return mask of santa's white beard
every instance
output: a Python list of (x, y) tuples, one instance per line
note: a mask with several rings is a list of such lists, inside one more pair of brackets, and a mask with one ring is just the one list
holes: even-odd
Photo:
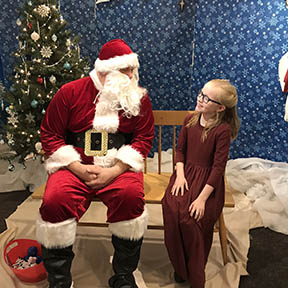
[(104, 85), (99, 98), (99, 103), (97, 106), (97, 112), (102, 115), (109, 111), (114, 111), (123, 110), (126, 117), (138, 116), (140, 108), (140, 103), (141, 99), (145, 93), (145, 89), (139, 87), (137, 74), (133, 75), (133, 78), (131, 79), (126, 75), (118, 71), (114, 71), (107, 74)]

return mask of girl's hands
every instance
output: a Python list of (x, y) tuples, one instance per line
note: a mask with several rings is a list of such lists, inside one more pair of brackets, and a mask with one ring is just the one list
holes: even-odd
[(180, 190), (181, 196), (185, 195), (184, 194), (184, 189), (188, 190), (188, 184), (184, 176), (185, 175), (177, 175), (176, 179), (175, 180), (174, 185), (172, 187), (171, 192), (173, 196), (178, 196)]
[(205, 210), (205, 205), (206, 201), (198, 197), (198, 198), (191, 203), (189, 207), (189, 212), (191, 217), (192, 217), (197, 221), (198, 221), (204, 216)]

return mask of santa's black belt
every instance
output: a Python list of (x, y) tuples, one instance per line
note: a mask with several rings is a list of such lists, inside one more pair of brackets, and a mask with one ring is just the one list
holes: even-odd
[(131, 144), (132, 134), (123, 133), (117, 132), (119, 133), (108, 133), (105, 131), (101, 131), (93, 129), (88, 130), (83, 132), (77, 133), (68, 132), (66, 136), (66, 144), (70, 144), (76, 147), (83, 148), (85, 155), (90, 156), (105, 156), (108, 150), (114, 148), (119, 149), (122, 145)]

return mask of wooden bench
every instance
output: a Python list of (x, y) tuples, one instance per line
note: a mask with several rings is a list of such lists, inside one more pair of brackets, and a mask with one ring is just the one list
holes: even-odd
[[(182, 125), (185, 117), (189, 111), (165, 111), (155, 110), (153, 111), (155, 122), (155, 126), (159, 127), (158, 136), (158, 163), (157, 172), (151, 172), (147, 171), (147, 160), (145, 160), (144, 175), (144, 184), (145, 202), (148, 204), (156, 204), (161, 205), (161, 200), (168, 185), (169, 180), (172, 173), (165, 173), (161, 171), (162, 141), (162, 127), (167, 126), (172, 127), (172, 156), (171, 162), (175, 164), (176, 146), (177, 139), (176, 134), (176, 127)], [(227, 253), (227, 242), (226, 229), (223, 214), (222, 212), (215, 226), (215, 232), (219, 232), (220, 242), (224, 266), (228, 262)], [(226, 183), (225, 203), (223, 207), (233, 207), (235, 205), (230, 188)], [(42, 200), (46, 184), (45, 183), (32, 194), (32, 198)], [(108, 227), (108, 223), (86, 222), (79, 222), (78, 226)], [(148, 229), (163, 229), (163, 225), (148, 225)], [(92, 201), (100, 201), (96, 196)], [(172, 165), (172, 170), (174, 166)]]

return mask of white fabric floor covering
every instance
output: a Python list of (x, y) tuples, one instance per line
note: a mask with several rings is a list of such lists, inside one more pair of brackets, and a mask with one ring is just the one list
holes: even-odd
[[(9, 171), (9, 167), (10, 163), (6, 160), (0, 160), (0, 192), (9, 192), (25, 190), (29, 187), (29, 191), (33, 192), (47, 180), (47, 174), (45, 171), (44, 165), (42, 164), (40, 155), (34, 160), (30, 159), (25, 162), (25, 166), (17, 162), (17, 159), (10, 161), (14, 166), (14, 171)], [(5, 157), (13, 155), (13, 153), (6, 144), (0, 144), (0, 156)]]
[(263, 222), (264, 227), (269, 227), (270, 229), (281, 233), (288, 234), (288, 163), (282, 162), (275, 162), (258, 158), (240, 158), (233, 160), (229, 160), (227, 164), (226, 173), (227, 178), (231, 186), (238, 191), (244, 193), (250, 200), (253, 206), (259, 213)]
[[(249, 229), (263, 225), (258, 214), (251, 206), (249, 199), (242, 193), (235, 193), (233, 194), (236, 204), (235, 208), (229, 208), (224, 210), (225, 219), (228, 232), (229, 246), (228, 250), (229, 264), (223, 265), (218, 233), (214, 233), (214, 240), (206, 270), (206, 288), (235, 288), (239, 286), (240, 275), (247, 275), (246, 269), (247, 257), (249, 246)], [(75, 256), (72, 267), (72, 274), (75, 288), (108, 287), (107, 280), (112, 274), (112, 267), (110, 260), (113, 250), (111, 242), (111, 236), (107, 228), (85, 227), (78, 226), (76, 242), (73, 247)], [(0, 288), (36, 288), (49, 287), (46, 280), (32, 284), (25, 284), (16, 278), (4, 261), (3, 252), (5, 246), (10, 240), (24, 238), (35, 239), (35, 221), (41, 201), (28, 197), (6, 221), (8, 229), (0, 235)], [(140, 262), (135, 277), (139, 288), (162, 287), (167, 288), (178, 287), (187, 288), (189, 284), (175, 284), (173, 280), (173, 269), (169, 261), (165, 246), (163, 242), (163, 231), (156, 231), (148, 230), (145, 235)], [(81, 221), (92, 221), (96, 219), (105, 221), (106, 208), (101, 203), (93, 202)], [(158, 224), (162, 223), (161, 205), (148, 205), (150, 223)]]

